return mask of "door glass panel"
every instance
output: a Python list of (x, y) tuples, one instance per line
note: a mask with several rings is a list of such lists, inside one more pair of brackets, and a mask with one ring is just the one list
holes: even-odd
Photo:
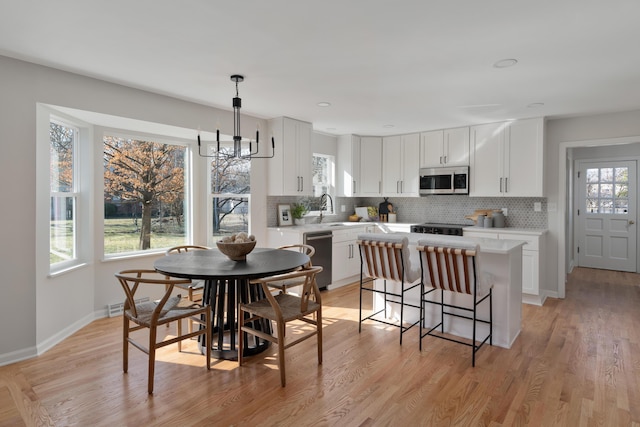
[(608, 167), (606, 168), (587, 168), (586, 173), (586, 211), (589, 213), (614, 214), (626, 214), (628, 211), (628, 167)]

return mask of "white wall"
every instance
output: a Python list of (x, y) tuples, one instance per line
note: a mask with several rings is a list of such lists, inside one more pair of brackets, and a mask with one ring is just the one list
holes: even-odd
[[(48, 190), (37, 184), (37, 180), (48, 174), (48, 154), (37, 150), (36, 121), (38, 103), (48, 104), (191, 129), (213, 132), (219, 122), (222, 133), (233, 134), (232, 112), (212, 108), (0, 56), (0, 142), (2, 148), (0, 179), (4, 184), (3, 198), (6, 202), (1, 212), (2, 240), (0, 247), (0, 270), (3, 276), (2, 297), (0, 301), (0, 365), (32, 356), (43, 351), (103, 313), (106, 304), (123, 301), (122, 291), (113, 275), (118, 270), (131, 267), (150, 267), (155, 257), (151, 256), (125, 260), (102, 261), (100, 248), (87, 256), (87, 266), (55, 277), (48, 277)], [(266, 209), (266, 187), (265, 160), (256, 160), (252, 166), (252, 209)], [(254, 132), (257, 124), (266, 130), (266, 121), (243, 115), (243, 135)], [(95, 182), (93, 209), (101, 212), (101, 182)], [(264, 230), (266, 224), (266, 216), (252, 215), (252, 228)], [(99, 159), (94, 164), (95, 176), (102, 175)], [(202, 212), (196, 212), (196, 222), (202, 222)], [(194, 179), (202, 179), (202, 166)], [(196, 224), (196, 233), (206, 228)], [(92, 230), (101, 230), (97, 224), (92, 224)]]
[[(543, 288), (549, 291), (552, 297), (555, 292), (562, 298), (564, 287), (564, 272), (568, 270), (567, 252), (571, 249), (564, 244), (571, 244), (572, 235), (566, 232), (571, 228), (567, 218), (570, 192), (563, 184), (570, 185), (566, 178), (567, 166), (567, 156), (570, 149), (580, 147), (607, 146), (613, 147), (631, 143), (640, 142), (640, 110), (625, 112), (547, 120), (546, 140), (547, 148), (545, 162), (545, 168), (547, 175), (547, 203), (556, 203), (558, 207), (557, 211), (550, 212), (548, 217), (549, 231), (549, 238), (547, 244), (547, 274)], [(618, 151), (626, 148), (613, 148)], [(628, 155), (632, 155), (632, 151), (627, 151)]]

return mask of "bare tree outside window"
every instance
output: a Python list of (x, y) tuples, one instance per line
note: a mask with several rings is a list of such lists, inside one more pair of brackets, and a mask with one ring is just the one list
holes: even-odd
[(77, 128), (58, 121), (51, 120), (49, 129), (50, 143), (50, 175), (50, 265), (72, 260), (76, 257), (76, 210), (77, 194), (74, 176), (74, 155), (78, 132)]
[(248, 230), (249, 200), (250, 190), (250, 175), (251, 167), (249, 159), (230, 156), (233, 151), (230, 147), (221, 148), (220, 155), (212, 158), (210, 163), (211, 171), (212, 219), (212, 238)]
[[(168, 247), (185, 242), (185, 236), (183, 217), (184, 210), (185, 178), (184, 167), (186, 150), (184, 146), (110, 136), (104, 136), (105, 222), (105, 253), (112, 253)], [(133, 239), (127, 237), (127, 233), (138, 236), (136, 245)]]

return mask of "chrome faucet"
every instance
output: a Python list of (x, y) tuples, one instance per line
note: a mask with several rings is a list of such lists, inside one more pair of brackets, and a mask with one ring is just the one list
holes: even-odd
[(331, 196), (327, 193), (323, 193), (320, 197), (320, 208), (319, 223), (322, 223), (323, 217), (323, 213), (327, 208), (327, 198), (331, 203), (331, 212), (334, 213), (334, 204)]

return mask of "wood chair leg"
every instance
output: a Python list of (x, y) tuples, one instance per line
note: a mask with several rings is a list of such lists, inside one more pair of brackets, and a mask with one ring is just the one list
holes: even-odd
[(155, 356), (156, 350), (156, 332), (157, 330), (155, 326), (150, 327), (149, 336), (148, 359), (148, 393), (151, 394), (153, 393), (154, 381)]
[(278, 338), (278, 364), (280, 372), (281, 380), (281, 384), (284, 388), (286, 384), (285, 361), (284, 337), (285, 335), (285, 322), (277, 322)]
[(123, 372), (126, 373), (128, 372), (128, 350), (129, 344), (128, 340), (129, 336), (129, 319), (123, 315)]
[(318, 310), (317, 313), (316, 323), (317, 329), (317, 336), (318, 358), (318, 364), (322, 364), (323, 353), (323, 349), (322, 326), (322, 315), (321, 310)]

